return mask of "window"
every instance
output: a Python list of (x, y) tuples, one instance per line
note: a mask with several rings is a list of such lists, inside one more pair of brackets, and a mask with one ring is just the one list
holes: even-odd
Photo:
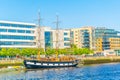
[(9, 29), (8, 32), (12, 32), (15, 33), (17, 31), (13, 29)]
[(36, 38), (33, 36), (20, 36), (8, 35), (0, 35), (0, 39), (14, 39), (27, 40), (34, 40)]
[(31, 33), (31, 31), (30, 30), (26, 30), (26, 33)]
[(1, 40), (0, 45), (35, 45), (37, 43), (33, 42), (19, 42), (7, 41), (2, 41)]
[(52, 45), (52, 32), (47, 31), (44, 33), (45, 37), (44, 35), (45, 41), (45, 48), (50, 47), (52, 47), (53, 43)]
[(7, 32), (7, 29), (0, 29), (0, 32)]
[(64, 46), (70, 46), (70, 43), (64, 43)]
[(65, 32), (64, 35), (68, 35), (69, 34)]
[(70, 33), (70, 37), (73, 38), (74, 36), (74, 34), (72, 30)]
[(18, 30), (18, 33), (25, 33), (25, 30)]
[(69, 38), (64, 38), (64, 41), (69, 41)]

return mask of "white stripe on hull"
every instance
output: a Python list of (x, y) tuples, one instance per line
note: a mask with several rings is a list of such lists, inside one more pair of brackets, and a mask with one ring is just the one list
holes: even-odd
[(35, 63), (31, 62), (26, 62), (26, 64), (32, 64), (33, 65)]
[(74, 65), (71, 63), (67, 64), (69, 63), (61, 64), (56, 64), (48, 63), (50, 64), (45, 63), (41, 64), (42, 63), (38, 63), (34, 64), (34, 62), (26, 62), (26, 64), (35, 65), (39, 65), (43, 66), (41, 65), (46, 66), (63, 66)]
[(36, 65), (41, 65), (41, 63), (36, 63)]

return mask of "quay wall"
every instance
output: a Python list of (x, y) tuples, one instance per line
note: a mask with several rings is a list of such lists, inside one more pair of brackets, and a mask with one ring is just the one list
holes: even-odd
[(120, 62), (120, 57), (119, 56), (116, 56), (112, 57), (92, 57), (82, 58), (80, 62), (80, 64), (87, 65), (92, 64), (96, 64), (107, 63)]

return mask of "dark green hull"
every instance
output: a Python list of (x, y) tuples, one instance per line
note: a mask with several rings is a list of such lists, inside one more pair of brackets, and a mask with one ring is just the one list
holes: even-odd
[(78, 65), (78, 61), (77, 60), (73, 61), (66, 61), (62, 62), (58, 61), (58, 62), (44, 61), (32, 60), (24, 60), (24, 64), (27, 69), (32, 69), (45, 68), (56, 68), (69, 67), (74, 67)]

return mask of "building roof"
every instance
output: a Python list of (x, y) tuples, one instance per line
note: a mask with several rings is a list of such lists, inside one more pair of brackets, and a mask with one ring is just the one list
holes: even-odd
[(32, 23), (19, 22), (12, 21), (8, 21), (0, 20), (0, 23), (5, 23), (14, 24), (18, 24), (27, 25), (31, 25), (36, 26), (36, 24)]

